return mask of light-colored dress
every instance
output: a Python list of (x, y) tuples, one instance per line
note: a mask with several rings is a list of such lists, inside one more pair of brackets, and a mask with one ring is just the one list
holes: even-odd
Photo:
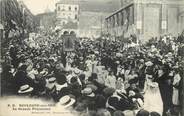
[[(179, 90), (177, 88), (173, 87), (173, 92), (172, 101), (174, 105), (179, 105)], [(181, 81), (181, 76), (178, 74), (177, 74), (174, 76), (173, 85), (179, 85), (180, 79)]]
[(145, 83), (145, 89), (144, 100), (144, 104), (143, 108), (148, 111), (151, 112), (157, 112), (161, 115), (162, 115), (163, 109), (163, 102), (161, 98), (160, 89), (159, 91), (158, 83), (154, 82), (153, 82), (149, 79), (147, 79)]
[(105, 80), (105, 85), (108, 87), (116, 89), (116, 77), (113, 75), (108, 75), (106, 79)]

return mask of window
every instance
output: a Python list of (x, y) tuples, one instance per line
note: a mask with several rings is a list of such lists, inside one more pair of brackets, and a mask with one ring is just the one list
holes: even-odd
[(71, 11), (71, 6), (69, 6), (69, 11)]
[(58, 11), (60, 11), (60, 6), (58, 6)]
[(75, 19), (78, 19), (78, 17), (79, 16), (75, 15)]
[(77, 7), (75, 7), (75, 11), (77, 11)]

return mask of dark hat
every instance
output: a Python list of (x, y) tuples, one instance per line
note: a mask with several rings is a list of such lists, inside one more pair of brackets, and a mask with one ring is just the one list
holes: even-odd
[(6, 65), (3, 66), (2, 64), (3, 67), (3, 70), (6, 71), (10, 71), (12, 67), (12, 65), (8, 64)]
[(20, 66), (19, 69), (20, 70), (26, 70), (27, 69), (27, 65), (24, 64)]
[(106, 103), (106, 99), (103, 95), (97, 94), (95, 100), (96, 105), (97, 109), (99, 108), (103, 108), (104, 107)]
[(59, 73), (55, 75), (56, 79), (56, 82), (61, 85), (65, 84), (67, 80), (66, 81), (66, 77), (63, 73), (62, 75), (62, 72), (59, 72)]
[(79, 77), (80, 80), (85, 80), (85, 74), (80, 74)]
[(78, 81), (76, 77), (72, 77), (70, 80), (70, 84), (71, 82), (72, 84), (78, 82)]
[(138, 79), (137, 78), (129, 80), (129, 84), (136, 84), (138, 81)]
[(92, 73), (91, 77), (94, 79), (97, 79), (97, 74), (96, 73)]
[(108, 87), (104, 89), (103, 92), (105, 96), (111, 96), (115, 91), (115, 89), (113, 88), (108, 88)]
[(149, 112), (145, 110), (142, 110), (138, 111), (138, 112), (136, 116), (149, 116)]
[(151, 112), (150, 115), (151, 116), (161, 116), (159, 113), (155, 112)]

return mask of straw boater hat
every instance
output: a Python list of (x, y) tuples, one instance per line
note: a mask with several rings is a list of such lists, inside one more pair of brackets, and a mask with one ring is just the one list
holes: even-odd
[(122, 57), (123, 55), (120, 53), (116, 53), (117, 58), (118, 57)]
[(48, 69), (46, 68), (44, 68), (43, 71), (40, 72), (40, 74), (43, 74), (41, 75), (46, 76), (48, 73)]
[(76, 68), (74, 69), (74, 73), (78, 75), (79, 73), (80, 75), (80, 70)]
[(176, 65), (171, 68), (175, 69), (179, 69), (179, 67), (180, 66)]
[(73, 97), (72, 99), (69, 95), (65, 95), (67, 96), (63, 96), (62, 99), (61, 97), (58, 104), (64, 107), (65, 108), (66, 108), (73, 105), (76, 101)]
[(47, 79), (46, 87), (52, 89), (54, 87), (56, 80), (56, 78), (54, 77), (50, 77), (52, 78)]
[(99, 52), (98, 51), (94, 51), (95, 54), (99, 54)]
[(170, 51), (167, 55), (168, 57), (172, 57), (173, 55)]
[(94, 93), (98, 88), (96, 87), (98, 86), (96, 86), (93, 84), (87, 84), (86, 86), (87, 88), (91, 88)]
[(139, 59), (141, 60), (139, 61), (143, 63), (144, 61), (144, 59)]
[(150, 61), (149, 61), (144, 64), (147, 66), (152, 66), (154, 64)]
[(33, 91), (33, 88), (28, 85), (23, 85), (23, 87), (22, 85), (18, 91), (19, 94), (29, 93)]
[(48, 81), (50, 84), (55, 82), (56, 80), (56, 78), (54, 77), (52, 77), (48, 79)]
[(116, 92), (115, 93), (120, 96), (128, 99), (128, 95), (127, 97), (126, 92), (125, 90), (116, 90)]
[(91, 97), (95, 97), (95, 95), (92, 90), (91, 88), (84, 88), (86, 89), (82, 90), (82, 94), (84, 94), (86, 96)]
[(120, 61), (116, 61), (116, 64), (120, 64)]

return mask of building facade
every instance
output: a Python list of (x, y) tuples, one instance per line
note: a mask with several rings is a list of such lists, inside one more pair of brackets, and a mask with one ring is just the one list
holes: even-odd
[(54, 17), (56, 17), (54, 12), (47, 12), (45, 13), (39, 14), (35, 17), (37, 17), (37, 21), (40, 28), (43, 29), (49, 30), (50, 29), (54, 29), (55, 25), (56, 18)]
[(34, 31), (34, 30), (36, 26), (35, 21), (35, 17), (27, 7), (24, 3), (23, 1), (19, 1), (18, 4), (19, 2), (19, 9), (21, 10), (22, 14), (22, 19), (23, 17), (22, 23), (25, 30), (26, 28), (27, 32), (28, 30), (33, 31)]
[(83, 11), (80, 14), (80, 18), (79, 29), (80, 37), (96, 38), (100, 37), (104, 28), (105, 28), (104, 21), (103, 19), (110, 13), (101, 12)]
[(20, 1), (14, 0), (0, 0), (0, 25), (1, 23), (4, 28), (3, 33), (4, 34), (3, 39), (6, 38), (11, 37), (17, 35), (21, 35), (19, 34), (25, 35), (26, 33), (34, 31), (36, 26), (35, 23), (34, 19), (35, 17), (30, 11), (24, 3), (25, 2), (18, 0)]
[(62, 32), (67, 31), (69, 32), (74, 31), (78, 36), (79, 32), (78, 30), (79, 20), (79, 4), (78, 6), (77, 2), (65, 0), (62, 0), (56, 3), (56, 27), (57, 29), (61, 29)]
[(128, 37), (132, 34), (136, 34), (142, 42), (148, 41), (151, 37), (157, 37), (164, 34), (172, 34), (173, 36), (177, 36), (184, 28), (184, 1), (182, 0), (122, 0), (121, 3), (121, 9), (113, 13), (104, 20), (106, 20), (106, 24), (107, 32), (111, 35), (120, 37)]

